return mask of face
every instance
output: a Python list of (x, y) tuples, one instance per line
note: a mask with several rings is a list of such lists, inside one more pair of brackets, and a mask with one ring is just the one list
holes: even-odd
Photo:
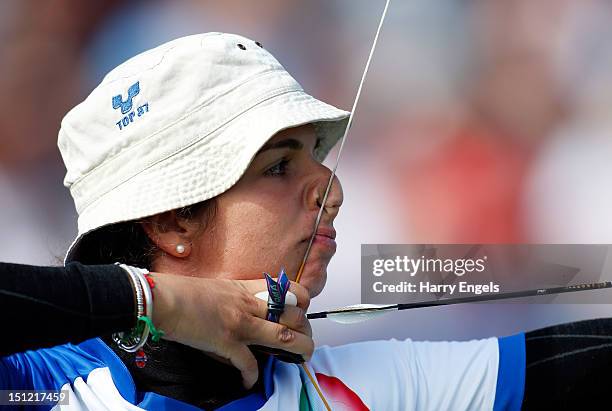
[[(306, 250), (331, 172), (314, 158), (313, 152), (318, 143), (313, 126), (307, 125), (279, 132), (258, 153), (239, 182), (229, 190), (217, 197), (217, 211), (212, 221), (205, 230), (192, 241), (192, 251), (189, 256), (192, 273), (220, 278), (247, 279), (262, 279), (264, 271), (276, 276), (283, 266), (291, 280), (295, 279)], [(328, 264), (336, 250), (335, 233), (333, 223), (343, 199), (340, 182), (335, 178), (300, 282), (314, 296), (320, 293), (326, 282)]]

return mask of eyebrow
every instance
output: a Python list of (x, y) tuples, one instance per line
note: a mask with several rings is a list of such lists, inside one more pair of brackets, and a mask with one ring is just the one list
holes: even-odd
[(267, 143), (259, 150), (258, 155), (267, 150), (273, 149), (288, 148), (294, 150), (300, 150), (303, 148), (303, 144), (301, 141), (294, 139), (286, 139), (273, 143)]

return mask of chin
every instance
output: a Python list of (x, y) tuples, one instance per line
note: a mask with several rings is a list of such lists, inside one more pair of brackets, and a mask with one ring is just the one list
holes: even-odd
[(319, 270), (313, 270), (307, 266), (304, 272), (300, 281), (300, 285), (304, 286), (308, 291), (311, 298), (313, 298), (321, 293), (326, 283), (327, 275), (326, 266)]
[[(318, 295), (323, 291), (327, 278), (327, 271), (328, 265), (335, 252), (335, 249), (331, 251), (322, 247), (315, 243), (312, 248), (302, 274), (299, 284), (307, 289), (311, 298), (312, 298)], [(303, 256), (302, 249), (299, 254)]]

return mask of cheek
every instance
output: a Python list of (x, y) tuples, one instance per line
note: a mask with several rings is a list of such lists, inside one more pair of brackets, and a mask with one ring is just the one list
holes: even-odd
[(204, 242), (199, 245), (202, 265), (214, 270), (225, 278), (244, 279), (260, 279), (263, 271), (276, 273), (282, 265), (289, 270), (294, 270), (301, 256), (304, 251), (300, 248), (297, 225), (297, 217), (290, 212), (288, 205), (278, 201), (263, 204), (259, 203), (241, 201), (243, 202), (220, 203), (218, 208), (214, 226)]

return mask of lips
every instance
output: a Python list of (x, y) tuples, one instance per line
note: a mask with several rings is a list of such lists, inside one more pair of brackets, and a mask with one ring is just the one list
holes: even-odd
[(316, 235), (319, 236), (326, 237), (332, 240), (335, 240), (336, 236), (336, 231), (333, 227), (319, 226), (317, 230)]
[(326, 251), (333, 255), (336, 249), (336, 240), (335, 242), (336, 232), (334, 228), (328, 227), (318, 227), (313, 243), (323, 247), (328, 250)]

